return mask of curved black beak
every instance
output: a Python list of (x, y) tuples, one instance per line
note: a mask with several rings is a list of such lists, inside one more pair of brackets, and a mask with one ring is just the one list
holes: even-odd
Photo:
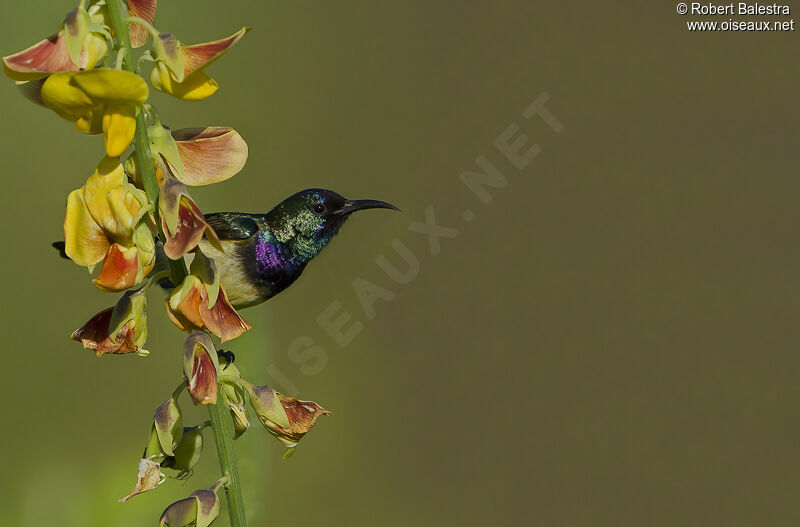
[(343, 206), (335, 214), (348, 214), (360, 210), (381, 208), (399, 211), (400, 209), (389, 203), (381, 201), (365, 199), (366, 200), (347, 200)]

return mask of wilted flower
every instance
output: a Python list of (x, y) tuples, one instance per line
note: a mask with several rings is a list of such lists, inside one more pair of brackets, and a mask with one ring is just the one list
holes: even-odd
[(175, 288), (166, 302), (167, 314), (174, 324), (182, 330), (189, 332), (198, 329), (206, 328), (225, 342), (234, 339), (252, 327), (235, 311), (228, 300), (224, 290), (220, 284), (220, 277), (213, 260), (205, 257), (201, 251), (196, 251), (190, 268), (191, 272), (179, 287)]
[(185, 186), (178, 180), (170, 178), (160, 187), (159, 207), (163, 233), (167, 239), (164, 245), (164, 252), (169, 258), (176, 260), (195, 249), (204, 235), (222, 252), (222, 248), (216, 234), (206, 221), (201, 211), (189, 196)]
[(279, 393), (269, 386), (256, 386), (240, 379), (239, 381), (249, 393), (251, 406), (267, 430), (289, 449), (284, 455), (285, 458), (291, 456), (298, 442), (313, 426), (319, 415), (328, 415), (332, 413), (312, 401), (303, 401)]
[(91, 134), (103, 132), (107, 156), (116, 157), (122, 154), (129, 146), (134, 136), (136, 125), (136, 112), (146, 101), (149, 95), (149, 90), (144, 79), (134, 73), (113, 69), (98, 68), (74, 73), (57, 73), (50, 76), (44, 83), (41, 90), (41, 97), (45, 105), (63, 118), (76, 123), (76, 127), (79, 131)]
[(141, 281), (155, 264), (155, 247), (151, 231), (146, 221), (146, 215), (152, 208), (143, 192), (129, 183), (118, 160), (114, 158), (105, 158), (83, 187), (69, 194), (64, 225), (66, 253), (76, 264), (93, 268), (98, 262), (103, 261), (102, 269), (94, 282), (99, 289), (110, 291), (124, 290)]
[(150, 82), (155, 89), (185, 100), (199, 100), (209, 97), (218, 89), (218, 83), (204, 72), (202, 69), (218, 58), (243, 36), (251, 28), (243, 28), (229, 37), (217, 41), (187, 46), (183, 46), (174, 36), (167, 34), (154, 35), (154, 47), (156, 51), (156, 62), (151, 74)]
[(17, 81), (26, 81), (43, 78), (52, 73), (67, 72), (75, 72), (94, 68), (106, 54), (108, 50), (105, 25), (104, 13), (100, 6), (94, 5), (88, 11), (80, 6), (68, 14), (63, 27), (57, 34), (45, 39), (18, 53), (2, 58), (3, 68), (7, 76)]
[(184, 427), (182, 437), (180, 442), (174, 450), (174, 456), (166, 457), (161, 463), (161, 467), (168, 468), (178, 471), (183, 475), (188, 475), (196, 465), (201, 457), (203, 446), (202, 426), (195, 426), (193, 427)]
[(193, 331), (186, 340), (184, 346), (184, 379), (189, 393), (195, 405), (216, 404), (217, 400), (217, 381), (219, 366), (217, 355), (214, 345), (210, 338), (206, 333), (199, 331)]
[(187, 498), (176, 502), (168, 506), (162, 514), (159, 523), (159, 527), (181, 527), (191, 525), (197, 527), (206, 527), (214, 521), (219, 513), (219, 500), (216, 493), (219, 488), (227, 483), (228, 478), (224, 477), (209, 488), (195, 491)]
[(137, 290), (126, 292), (114, 307), (106, 309), (93, 317), (83, 326), (71, 334), (71, 338), (82, 343), (85, 348), (94, 350), (97, 356), (101, 356), (107, 353), (115, 354), (136, 353), (144, 355), (149, 353), (142, 349), (147, 337), (146, 295), (145, 286)]
[(155, 488), (163, 482), (166, 478), (161, 472), (159, 463), (152, 459), (148, 458), (144, 458), (139, 461), (137, 478), (137, 482), (135, 486), (128, 495), (118, 500), (120, 502), (124, 502), (136, 495)]

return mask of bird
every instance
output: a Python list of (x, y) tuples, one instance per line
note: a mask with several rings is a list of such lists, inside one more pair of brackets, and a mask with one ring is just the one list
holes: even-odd
[[(374, 209), (401, 210), (390, 203), (369, 199), (349, 200), (333, 191), (319, 188), (309, 188), (292, 195), (282, 201), (266, 214), (253, 214), (242, 212), (215, 212), (204, 215), (206, 221), (216, 234), (220, 243), (216, 246), (205, 237), (199, 241), (200, 250), (214, 261), (228, 300), (234, 308), (240, 309), (261, 304), (284, 290), (297, 280), (310, 261), (325, 248), (351, 214), (359, 210)], [(156, 238), (156, 271), (170, 268), (160, 240)], [(68, 258), (62, 241), (53, 243), (63, 258)], [(162, 288), (167, 289), (175, 286), (167, 279), (158, 281)]]
[(370, 209), (387, 209), (399, 211), (397, 207), (387, 202), (369, 199), (350, 200), (331, 190), (311, 187), (289, 196), (265, 214), (222, 212), (204, 214), (205, 219), (220, 240), (221, 251), (205, 237), (199, 243), (200, 251), (214, 260), (224, 289), (231, 305), (238, 309), (250, 307), (260, 304), (282, 292), (299, 278), (310, 261), (322, 251), (354, 212)]

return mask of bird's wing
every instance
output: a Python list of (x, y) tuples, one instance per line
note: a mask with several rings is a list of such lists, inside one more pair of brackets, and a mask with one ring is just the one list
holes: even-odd
[(245, 240), (253, 236), (259, 229), (257, 222), (252, 218), (245, 214), (224, 212), (220, 213), (210, 213), (204, 215), (205, 219), (215, 232), (220, 240)]

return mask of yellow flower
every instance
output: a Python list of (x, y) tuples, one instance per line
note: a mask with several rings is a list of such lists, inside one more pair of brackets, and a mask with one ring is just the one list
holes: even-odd
[(69, 194), (64, 224), (65, 242), (65, 252), (76, 264), (92, 268), (102, 260), (104, 264), (94, 283), (100, 290), (117, 291), (126, 289), (141, 281), (155, 264), (155, 247), (151, 230), (146, 221), (146, 216), (152, 209), (145, 194), (129, 183), (118, 159), (107, 157), (102, 161), (93, 175), (89, 177), (85, 185)]
[(154, 47), (156, 51), (156, 64), (152, 71), (150, 80), (152, 85), (155, 89), (169, 94), (177, 98), (185, 100), (199, 100), (209, 97), (218, 89), (218, 83), (203, 71), (205, 67), (218, 58), (242, 37), (250, 28), (244, 27), (229, 37), (216, 41), (188, 46), (184, 46), (171, 35), (165, 33), (154, 38)]
[(52, 74), (44, 83), (41, 90), (41, 97), (44, 104), (63, 118), (76, 123), (76, 128), (85, 133), (104, 133), (106, 153), (111, 157), (118, 157), (128, 148), (134, 136), (136, 125), (136, 113), (139, 107), (145, 103), (149, 95), (147, 84), (141, 77), (133, 73), (119, 70), (99, 68), (87, 71)]

